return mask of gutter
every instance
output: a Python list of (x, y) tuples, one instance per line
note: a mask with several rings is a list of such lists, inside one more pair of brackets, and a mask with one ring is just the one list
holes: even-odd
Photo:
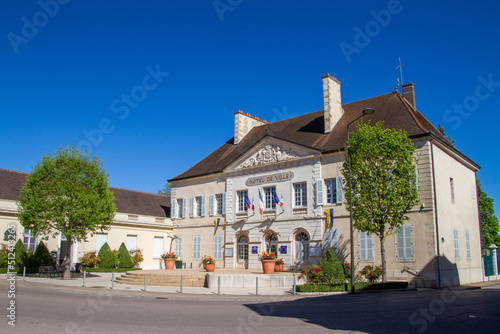
[(436, 187), (436, 182), (434, 157), (433, 148), (434, 142), (433, 144), (433, 139), (430, 140), (431, 148), (431, 152), (432, 172), (433, 178), (432, 182), (433, 182), (434, 204), (435, 213), (436, 231), (437, 252), (438, 266), (438, 288), (442, 289), (441, 278), (441, 263), (440, 240), (439, 232), (438, 215), (437, 196)]

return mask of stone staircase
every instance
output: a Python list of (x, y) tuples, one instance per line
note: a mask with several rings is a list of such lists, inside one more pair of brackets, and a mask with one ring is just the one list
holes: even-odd
[[(180, 287), (181, 281), (181, 276), (179, 275), (153, 274), (149, 273), (147, 275), (147, 286), (173, 286)], [(115, 278), (115, 283), (134, 285), (144, 285), (144, 279), (145, 273), (141, 273), (140, 271), (132, 271), (121, 275), (121, 276)], [(183, 275), (183, 287), (206, 287), (206, 275)]]

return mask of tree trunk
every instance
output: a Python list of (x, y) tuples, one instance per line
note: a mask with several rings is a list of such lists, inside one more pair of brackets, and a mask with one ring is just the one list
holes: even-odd
[(71, 279), (71, 274), (72, 256), (72, 248), (73, 242), (71, 238), (67, 238), (66, 251), (66, 259), (62, 262), (65, 263), (65, 270), (63, 274), (63, 280), (67, 280)]
[(382, 265), (383, 271), (382, 282), (385, 283), (387, 282), (386, 261), (385, 248), (385, 238), (380, 238), (381, 246), (381, 253)]

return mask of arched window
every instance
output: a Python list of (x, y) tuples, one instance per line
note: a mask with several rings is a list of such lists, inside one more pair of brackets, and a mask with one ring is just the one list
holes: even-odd
[(266, 253), (272, 253), (277, 254), (277, 235), (274, 233), (267, 233), (265, 239), (265, 245)]
[(241, 235), (243, 236), (240, 236), (237, 243), (238, 253), (238, 261), (248, 261), (248, 237), (245, 235)]
[(295, 261), (307, 261), (309, 258), (309, 239), (308, 235), (304, 232), (301, 232), (296, 235), (295, 242)]

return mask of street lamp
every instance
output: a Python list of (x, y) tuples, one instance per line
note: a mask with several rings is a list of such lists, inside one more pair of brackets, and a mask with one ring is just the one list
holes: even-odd
[(374, 109), (370, 108), (366, 108), (361, 115), (356, 118), (347, 125), (347, 136), (348, 142), (347, 149), (348, 161), (349, 183), (349, 195), (350, 217), (350, 227), (351, 249), (351, 291), (354, 295), (355, 291), (355, 268), (354, 264), (355, 260), (354, 253), (354, 246), (353, 237), (354, 231), (353, 227), (352, 206), (352, 193), (351, 174), (351, 170), (350, 147), (350, 141), (349, 126), (356, 121), (362, 117), (366, 115), (374, 113)]

